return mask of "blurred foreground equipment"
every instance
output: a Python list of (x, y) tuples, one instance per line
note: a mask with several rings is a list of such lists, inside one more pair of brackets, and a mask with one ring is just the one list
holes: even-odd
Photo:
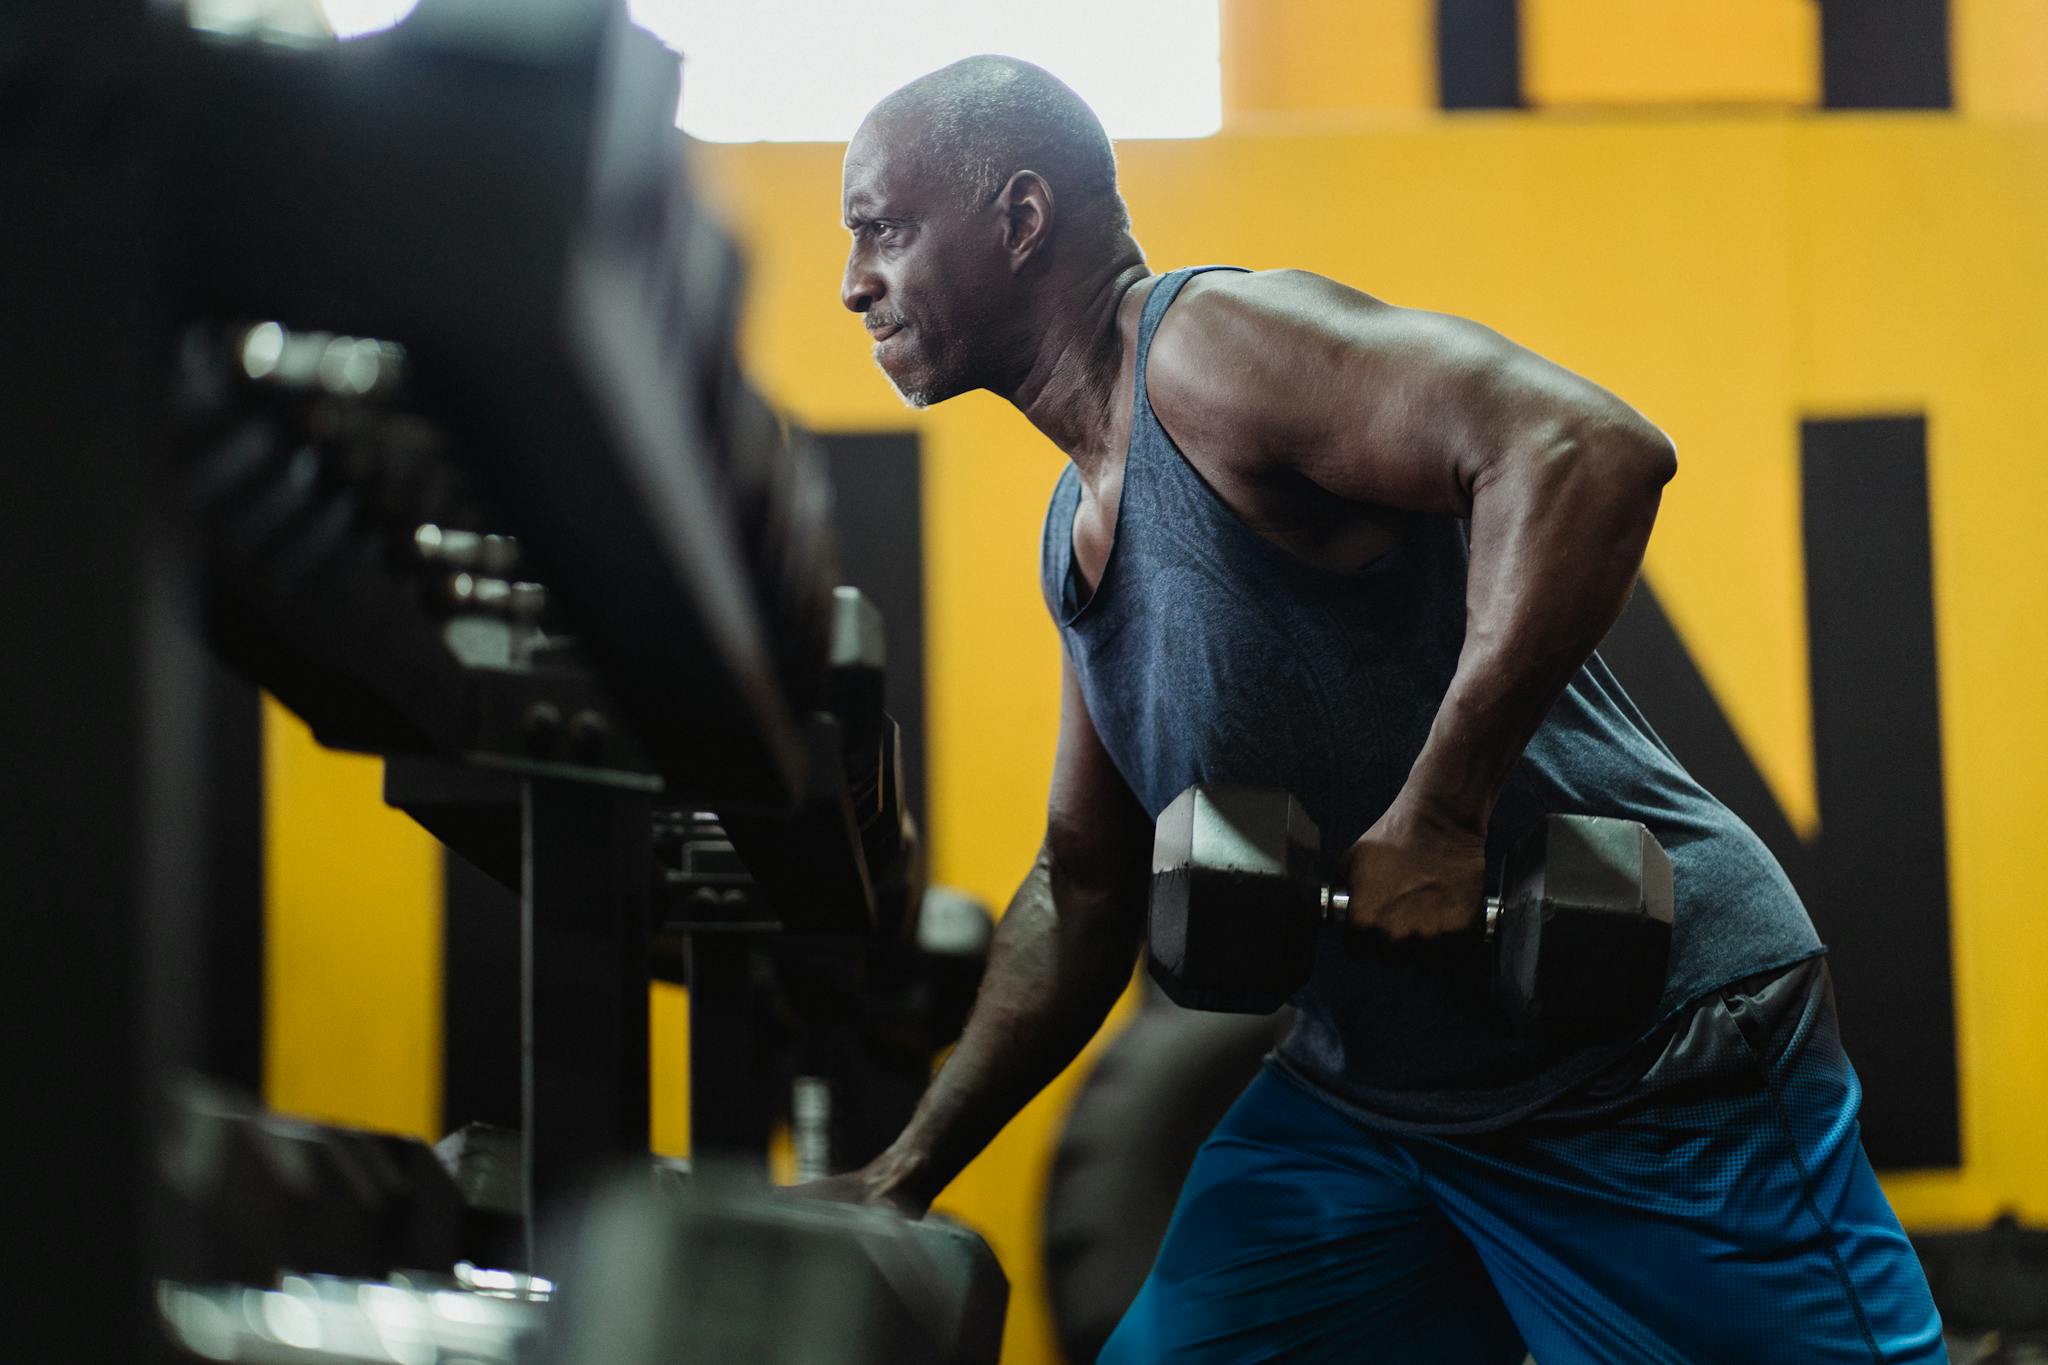
[[(830, 1020), (821, 983), (844, 970), (895, 1049), (923, 1067), (979, 971), (972, 932), (924, 941), (922, 876), (892, 722), (880, 711), (881, 621), (860, 596), (837, 591), (828, 484), (818, 453), (748, 386), (732, 353), (741, 296), (737, 250), (696, 199), (676, 128), (677, 57), (628, 21), (623, 0), (427, 0), (389, 33), (337, 45), (264, 3), (84, 6), (28, 0), (0, 17), (0, 167), (17, 218), (0, 261), (1, 538), (34, 568), (10, 579), (27, 666), (6, 671), (11, 770), (5, 869), (20, 935), (0, 987), (35, 1029), (8, 1030), (0, 1111), (39, 1120), (4, 1199), (9, 1360), (532, 1360), (560, 1265), (589, 1265), (594, 1296), (640, 1270), (619, 1260), (652, 1235), (698, 1283), (660, 1286), (638, 1312), (712, 1342), (775, 1332), (791, 1301), (718, 1289), (815, 1275), (832, 1295), (805, 1310), (829, 1339), (896, 1360), (993, 1359), (1001, 1276), (986, 1255), (949, 1258), (878, 1210), (781, 1215), (761, 1187), (773, 1078), (796, 1072), (853, 1087), (858, 1069), (754, 1058), (798, 1046), (755, 1016)], [(439, 1161), (422, 1143), (280, 1118), (211, 1088), (190, 1086), (216, 936), (198, 826), (207, 732), (192, 698), (205, 645), (300, 715), (324, 744), (384, 758), (387, 798), (519, 892), (522, 977), (523, 1132)], [(610, 1178), (681, 1180), (648, 1157), (648, 998), (657, 927), (689, 941), (694, 1136), (721, 1183), (652, 1231), (579, 1231), (588, 1192)], [(764, 931), (840, 964), (756, 982)]]
[(621, 1187), (592, 1216), (586, 1256), (571, 1267), (578, 1292), (570, 1298), (547, 1365), (657, 1365), (675, 1358), (679, 1341), (705, 1359), (784, 1365), (931, 1362), (935, 1365), (992, 1365), (997, 1360), (1009, 1289), (987, 1245), (975, 1234), (938, 1216), (914, 1222), (880, 1209), (820, 1202), (706, 1180), (681, 1193), (653, 1199), (639, 1182)]
[[(283, 484), (336, 522), (330, 555), (367, 540), (368, 522), (448, 525), (451, 510), (482, 511), (502, 525), (455, 525), (519, 537), (518, 577), (543, 582), (671, 789), (782, 806), (796, 795), (803, 767), (795, 717), (816, 700), (833, 569), (819, 474), (775, 422), (747, 424), (743, 450), (705, 404), (702, 372), (730, 364), (703, 344), (700, 311), (732, 308), (734, 260), (694, 197), (673, 116), (679, 89), (676, 57), (609, 4), (426, 0), (403, 25), (361, 41), (308, 48), (193, 33), (161, 54), (179, 69), (166, 207), (177, 227), (166, 272), (175, 316), (253, 322), (231, 338), (226, 377), (275, 390), (276, 404), (235, 401), (197, 414), (203, 446), (269, 447)], [(313, 567), (261, 557), (307, 548), (289, 513), (241, 505), (258, 523), (230, 570), (243, 605), (263, 594), (257, 631), (293, 607), (291, 592)], [(441, 562), (472, 580), (511, 578), (502, 565), (466, 563), (443, 542)], [(329, 732), (330, 742), (388, 749), (404, 734)], [(374, 652), (344, 658), (329, 648), (348, 680), (383, 665)], [(347, 518), (331, 505), (347, 482), (363, 505)], [(199, 402), (224, 397), (198, 377)], [(771, 566), (748, 547), (773, 544)]]
[(180, 1092), (163, 1145), (164, 1176), (185, 1217), (169, 1271), (184, 1280), (268, 1284), (282, 1275), (309, 1270), (360, 1278), (450, 1267), (463, 1257), (463, 1197), (431, 1147), (414, 1139), (322, 1125), (271, 1114), (211, 1086), (192, 1085)]
[(172, 1341), (195, 1359), (274, 1365), (505, 1365), (532, 1358), (550, 1295), (547, 1283), (463, 1267), (455, 1276), (404, 1275), (373, 1281), (327, 1276), (287, 1276), (271, 1287), (163, 1283), (157, 1303)]
[(2024, 1226), (2008, 1212), (1981, 1230), (1922, 1231), (1910, 1235), (1941, 1314), (1952, 1357), (1960, 1365), (2025, 1365), (2048, 1360), (2048, 1229)]

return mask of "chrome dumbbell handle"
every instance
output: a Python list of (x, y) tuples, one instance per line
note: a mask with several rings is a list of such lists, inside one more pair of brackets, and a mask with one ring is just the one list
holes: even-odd
[[(1325, 885), (1320, 888), (1319, 911), (1322, 922), (1341, 924), (1347, 922), (1351, 898), (1350, 893), (1343, 889)], [(1502, 912), (1502, 900), (1498, 897), (1488, 897), (1485, 904), (1484, 923), (1484, 937), (1490, 943), (1495, 939)]]

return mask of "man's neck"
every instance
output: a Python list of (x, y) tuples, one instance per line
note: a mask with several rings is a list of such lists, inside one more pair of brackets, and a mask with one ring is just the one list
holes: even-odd
[(1150, 274), (1134, 241), (1125, 238), (1125, 249), (1056, 289), (1045, 290), (1046, 308), (1036, 320), (1032, 357), (1017, 381), (1001, 392), (1034, 425), (1077, 463), (1090, 464), (1107, 448), (1114, 423), (1111, 400), (1122, 364), (1121, 305), (1130, 288)]

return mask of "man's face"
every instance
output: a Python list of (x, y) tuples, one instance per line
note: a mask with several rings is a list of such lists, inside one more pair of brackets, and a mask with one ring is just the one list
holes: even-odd
[(843, 305), (861, 315), (874, 341), (874, 360), (909, 406), (921, 408), (986, 384), (995, 323), (1007, 273), (1000, 268), (1000, 235), (992, 208), (967, 209), (959, 190), (930, 168), (917, 165), (916, 138), (891, 139), (888, 122), (878, 119), (865, 124), (848, 148), (843, 177), (842, 212), (852, 238), (842, 286)]

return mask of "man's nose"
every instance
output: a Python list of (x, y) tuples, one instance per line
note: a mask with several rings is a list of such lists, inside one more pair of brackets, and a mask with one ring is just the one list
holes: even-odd
[(841, 293), (843, 305), (852, 312), (864, 314), (879, 300), (883, 291), (880, 281), (856, 258), (850, 257), (842, 280)]

